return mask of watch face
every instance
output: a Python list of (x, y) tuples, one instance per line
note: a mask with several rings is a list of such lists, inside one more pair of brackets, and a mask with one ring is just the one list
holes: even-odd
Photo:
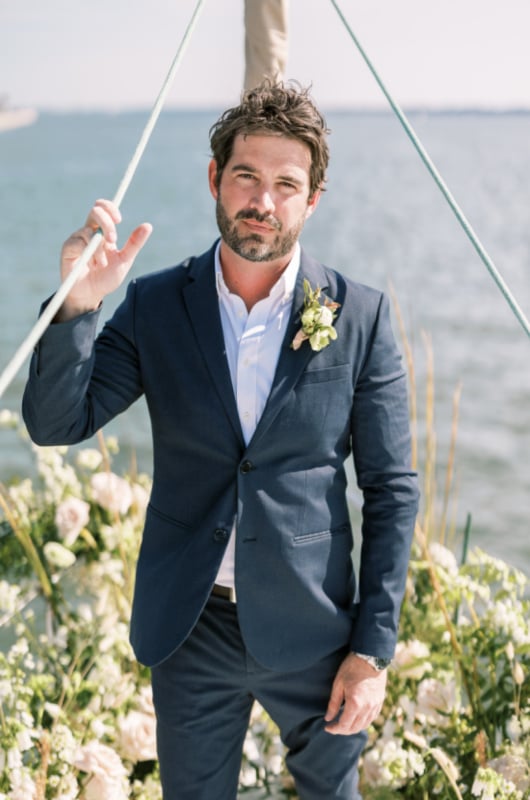
[(387, 668), (390, 664), (391, 663), (391, 659), (378, 658), (375, 658), (375, 665), (378, 670), (383, 670)]

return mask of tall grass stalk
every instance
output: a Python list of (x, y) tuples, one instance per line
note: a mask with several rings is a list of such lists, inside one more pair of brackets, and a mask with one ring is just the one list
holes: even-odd
[[(437, 438), (435, 426), (435, 395), (434, 360), (431, 336), (422, 331), (422, 337), (426, 358), (425, 399), (425, 428), (422, 501), (415, 527), (415, 542), (427, 567), (434, 597), (444, 620), (454, 656), (456, 666), (460, 673), (473, 712), (478, 716), (481, 712), (474, 687), (474, 676), (470, 676), (459, 640), (455, 620), (449, 611), (429, 547), (433, 541), (446, 546), (449, 510), (453, 499), (457, 432), (462, 385), (458, 385), (453, 395), (452, 418), (447, 465), (445, 471), (443, 496), (440, 514), (438, 510), (437, 469)], [(412, 348), (405, 327), (402, 314), (395, 293), (391, 287), (393, 303), (402, 341), (408, 373), (409, 387), (413, 467), (419, 471), (419, 433), (416, 373)]]
[(57, 610), (56, 593), (42, 560), (41, 559), (29, 532), (25, 530), (23, 525), (19, 524), (18, 513), (11, 505), (8, 493), (4, 486), (0, 484), (0, 506), (11, 529), (16, 538), (19, 542), (39, 582), (43, 595), (56, 612)]

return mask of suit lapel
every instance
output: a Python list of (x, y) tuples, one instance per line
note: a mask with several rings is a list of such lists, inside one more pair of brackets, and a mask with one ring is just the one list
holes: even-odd
[(183, 291), (184, 302), (188, 311), (190, 323), (220, 399), (237, 436), (243, 447), (244, 442), (225, 349), (214, 270), (215, 244), (211, 250), (194, 260), (189, 269), (190, 281)]
[(291, 348), (291, 343), (300, 326), (300, 318), (303, 307), (304, 295), (303, 283), (306, 278), (314, 289), (318, 286), (325, 292), (327, 288), (327, 277), (322, 265), (305, 254), (302, 249), (300, 267), (296, 282), (290, 319), (282, 345), (274, 379), (266, 406), (248, 448), (255, 446), (263, 436), (285, 404), (290, 392), (296, 384), (311, 358), (315, 356), (308, 342), (304, 342), (298, 351)]
[[(243, 448), (244, 442), (225, 349), (214, 270), (215, 244), (210, 251), (193, 260), (189, 268), (190, 281), (183, 291), (184, 302), (188, 312), (190, 323), (218, 394), (233, 428)], [(307, 341), (296, 351), (291, 348), (291, 343), (300, 326), (300, 319), (304, 298), (303, 281), (307, 278), (314, 289), (317, 285), (325, 292), (327, 288), (327, 277), (322, 265), (305, 254), (302, 249), (300, 267), (295, 287), (291, 314), (281, 349), (273, 383), (264, 411), (249, 445), (249, 449), (259, 442), (283, 407), (291, 391), (296, 384), (311, 358), (316, 355)]]

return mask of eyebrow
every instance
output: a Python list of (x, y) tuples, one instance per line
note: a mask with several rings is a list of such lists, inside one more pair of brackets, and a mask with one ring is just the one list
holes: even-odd
[[(239, 163), (232, 166), (230, 171), (233, 173), (240, 171), (256, 174), (258, 173), (258, 170), (248, 164), (243, 163)], [(283, 180), (294, 184), (298, 186), (303, 186), (303, 181), (299, 179), (292, 175), (286, 174), (288, 175), (279, 175), (278, 178), (279, 180)]]

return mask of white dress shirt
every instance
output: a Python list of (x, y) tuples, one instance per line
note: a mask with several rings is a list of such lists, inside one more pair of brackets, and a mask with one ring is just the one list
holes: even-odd
[[(230, 292), (223, 277), (218, 244), (215, 255), (216, 282), (225, 347), (242, 430), (246, 445), (250, 442), (264, 409), (270, 392), (282, 344), (291, 313), (294, 289), (300, 262), (300, 248), (298, 244), (289, 264), (272, 288), (268, 297), (259, 301), (248, 311), (244, 302), (239, 296)], [(234, 523), (228, 545), (215, 582), (235, 589), (235, 547), (236, 527)], [(249, 269), (258, 268), (249, 263)]]

